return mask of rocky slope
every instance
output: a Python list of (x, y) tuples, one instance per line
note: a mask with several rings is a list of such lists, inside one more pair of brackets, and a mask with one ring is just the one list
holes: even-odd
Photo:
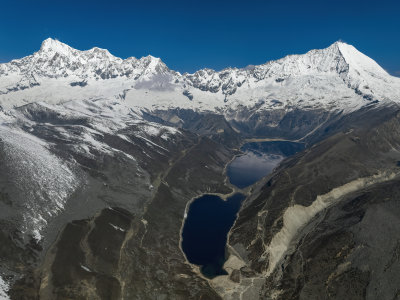
[[(198, 137), (191, 133), (143, 120), (132, 111), (114, 101), (104, 100), (95, 101), (78, 101), (55, 105), (44, 103), (33, 103), (7, 111), (2, 111), (2, 122), (0, 126), (0, 205), (1, 209), (0, 252), (0, 276), (7, 284), (7, 289), (13, 299), (36, 298), (39, 292), (34, 284), (38, 279), (43, 284), (48, 280), (44, 277), (36, 278), (37, 268), (47, 262), (47, 252), (63, 228), (72, 220), (91, 218), (104, 208), (117, 207), (132, 214), (132, 218), (142, 216), (157, 193), (163, 172), (179, 159), (182, 151), (189, 149), (198, 143)], [(109, 224), (112, 234), (119, 231)], [(24, 283), (20, 291), (18, 283), (21, 279)], [(75, 262), (85, 264), (77, 257)], [(222, 168), (228, 159), (222, 163)]]
[[(398, 191), (400, 148), (400, 120), (398, 111), (387, 110), (383, 111), (369, 111), (364, 117), (370, 117), (360, 121), (364, 125), (351, 127), (326, 139), (283, 163), (276, 172), (264, 180), (244, 205), (230, 235), (229, 243), (235, 249), (232, 253), (243, 261), (238, 269), (241, 284), (236, 285), (236, 295), (252, 293), (263, 299), (397, 299), (399, 291), (397, 281), (391, 277), (399, 271), (396, 262), (398, 254), (397, 238), (394, 232), (400, 223), (396, 212), (400, 207)], [(249, 280), (259, 283), (249, 287), (244, 284)], [(235, 294), (226, 295), (226, 299), (236, 299)]]

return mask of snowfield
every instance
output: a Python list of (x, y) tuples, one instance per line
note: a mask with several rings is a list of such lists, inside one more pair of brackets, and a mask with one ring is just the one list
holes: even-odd
[(0, 300), (8, 300), (10, 299), (7, 293), (8, 293), (9, 285), (0, 277)]
[(37, 241), (41, 240), (41, 235), (40, 233), (47, 223), (46, 219), (54, 216), (62, 210), (68, 197), (69, 197), (78, 185), (78, 181), (73, 171), (64, 163), (49, 151), (49, 145), (32, 135), (24, 132), (20, 129), (9, 127), (5, 125), (0, 125), (0, 138), (3, 150), (6, 155), (5, 161), (9, 168), (11, 177), (15, 180), (18, 189), (25, 199), (24, 207), (27, 209), (23, 216), (23, 224), (21, 229), (22, 233), (32, 235)]

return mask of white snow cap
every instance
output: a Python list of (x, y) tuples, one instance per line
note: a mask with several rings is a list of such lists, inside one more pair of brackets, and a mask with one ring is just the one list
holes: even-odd
[(9, 285), (3, 280), (1, 276), (0, 277), (0, 300), (8, 300), (10, 299), (8, 295)]
[(353, 67), (362, 70), (367, 71), (371, 73), (378, 74), (385, 76), (390, 75), (372, 59), (356, 49), (355, 47), (349, 44), (339, 41), (332, 45), (337, 45), (338, 48), (348, 64)]
[(42, 42), (41, 46), (40, 51), (49, 52), (56, 52), (64, 55), (68, 55), (72, 50), (73, 52), (73, 48), (61, 42), (56, 39), (50, 38), (48, 38)]

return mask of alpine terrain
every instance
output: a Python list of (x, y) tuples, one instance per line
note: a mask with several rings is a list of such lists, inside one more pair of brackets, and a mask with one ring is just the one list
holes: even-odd
[[(152, 56), (122, 59), (103, 49), (78, 50), (49, 37), (33, 55), (0, 64), (0, 299), (333, 299), (400, 299), (400, 82), (400, 78), (391, 76), (374, 61), (349, 44), (338, 41), (327, 48), (240, 69), (230, 68), (219, 71), (203, 69), (191, 74), (172, 71), (158, 58)], [(227, 239), (225, 273), (219, 276), (205, 276), (197, 265), (191, 264), (182, 250), (182, 230), (192, 201), (205, 194), (217, 195), (225, 199), (238, 192), (245, 196)], [(290, 141), (304, 144), (304, 150), (284, 159), (270, 174), (248, 187), (240, 188), (230, 183), (226, 168), (235, 157), (243, 154), (242, 144), (263, 141)]]

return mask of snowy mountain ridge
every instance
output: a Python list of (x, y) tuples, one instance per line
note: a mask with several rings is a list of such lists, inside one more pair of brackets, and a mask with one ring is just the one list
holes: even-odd
[(176, 108), (188, 108), (197, 110), (224, 111), (242, 106), (249, 107), (257, 106), (261, 109), (290, 109), (294, 107), (309, 109), (341, 110), (350, 111), (374, 102), (400, 101), (400, 78), (392, 77), (375, 62), (352, 46), (341, 42), (336, 42), (327, 48), (319, 50), (312, 50), (302, 55), (290, 55), (278, 60), (268, 62), (262, 65), (243, 68), (228, 68), (221, 71), (203, 69), (191, 74), (187, 73), (183, 74), (169, 69), (160, 59), (152, 56), (122, 59), (114, 56), (104, 49), (94, 48), (84, 51), (77, 50), (59, 41), (49, 38), (44, 41), (39, 51), (29, 56), (0, 65), (0, 105), (4, 107), (19, 106), (29, 102), (46, 101), (57, 103), (66, 101), (102, 98), (125, 99), (129, 106), (150, 110)]

